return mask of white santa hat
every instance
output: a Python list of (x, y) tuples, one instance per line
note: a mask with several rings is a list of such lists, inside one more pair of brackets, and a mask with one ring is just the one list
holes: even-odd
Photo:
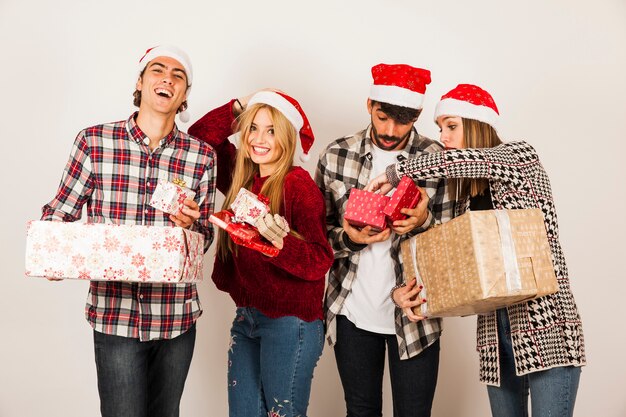
[[(193, 76), (193, 69), (188, 55), (184, 51), (177, 47), (172, 45), (160, 45), (149, 49), (145, 53), (139, 61), (139, 74), (141, 74), (149, 62), (158, 57), (167, 57), (175, 59), (182, 65), (187, 77), (187, 90), (186, 95), (189, 96), (192, 84)], [(186, 109), (178, 114), (180, 120), (185, 123), (190, 120), (189, 113)]]
[(499, 112), (494, 100), (488, 92), (477, 86), (469, 84), (459, 84), (457, 87), (442, 96), (440, 101), (436, 106), (434, 118), (435, 122), (442, 115), (453, 116), (476, 120), (483, 122), (488, 124), (497, 130), (497, 126), (499, 118)]
[(421, 109), (422, 107), (426, 87), (431, 81), (430, 71), (423, 69), (414, 67), (404, 64), (398, 64), (390, 65), (381, 63), (371, 68), (373, 83), (370, 90), (369, 98), (376, 101), (414, 109)]
[(250, 106), (259, 103), (266, 104), (279, 110), (295, 128), (302, 148), (302, 153), (299, 159), (304, 162), (310, 159), (309, 151), (313, 144), (314, 140), (314, 134), (305, 113), (299, 103), (293, 98), (282, 92), (268, 91), (266, 90), (258, 92), (251, 97), (247, 105)]

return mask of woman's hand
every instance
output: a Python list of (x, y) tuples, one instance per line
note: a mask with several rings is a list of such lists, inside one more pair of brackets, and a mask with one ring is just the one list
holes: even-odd
[(423, 289), (422, 285), (416, 287), (416, 279), (413, 279), (405, 286), (396, 289), (392, 294), (392, 298), (395, 304), (401, 308), (409, 320), (415, 322), (428, 318), (424, 316), (417, 315), (413, 312), (413, 308), (419, 306), (428, 300), (418, 297), (419, 292)]
[(289, 232), (289, 227), (285, 218), (277, 214), (272, 215), (268, 213), (264, 216), (257, 219), (255, 225), (262, 236), (273, 244), (279, 250), (283, 248), (283, 239)]
[(369, 182), (365, 189), (367, 191), (373, 192), (377, 192), (385, 196), (393, 187), (390, 183), (385, 173), (383, 173), (378, 176)]

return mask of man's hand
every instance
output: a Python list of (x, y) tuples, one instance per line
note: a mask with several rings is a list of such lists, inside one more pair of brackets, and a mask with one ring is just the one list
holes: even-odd
[(416, 279), (412, 279), (406, 286), (398, 288), (393, 292), (392, 297), (394, 302), (401, 307), (404, 313), (410, 321), (415, 322), (428, 318), (427, 317), (414, 314), (413, 308), (419, 306), (427, 301), (426, 299), (416, 297), (423, 288), (421, 285), (416, 287)]
[(380, 232), (373, 231), (371, 226), (367, 226), (361, 229), (360, 230), (352, 226), (344, 218), (343, 222), (343, 226), (345, 233), (347, 233), (351, 241), (358, 244), (369, 244), (377, 242), (381, 242), (387, 240), (390, 236), (391, 232), (389, 228), (386, 229)]
[(200, 218), (200, 214), (199, 207), (197, 203), (191, 199), (187, 199), (183, 201), (184, 207), (178, 213), (174, 215), (170, 215), (170, 219), (178, 226), (184, 228), (189, 228), (194, 222)]
[(409, 216), (407, 219), (394, 221), (392, 227), (395, 233), (399, 235), (402, 235), (412, 230), (417, 227), (422, 226), (427, 219), (429, 214), (428, 209), (429, 197), (424, 188), (418, 187), (421, 196), (417, 206), (413, 209), (405, 208), (401, 209), (401, 213)]
[(390, 183), (385, 173), (383, 173), (378, 176), (369, 182), (365, 189), (367, 191), (373, 192), (377, 192), (380, 194), (385, 195), (394, 187)]

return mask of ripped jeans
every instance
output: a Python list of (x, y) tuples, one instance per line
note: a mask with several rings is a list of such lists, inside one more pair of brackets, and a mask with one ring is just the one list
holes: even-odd
[(228, 357), (228, 392), (230, 417), (305, 417), (308, 405), (314, 369), (322, 352), (324, 336), (323, 324), (321, 320), (307, 322), (293, 316), (289, 316), (273, 319), (267, 317), (255, 308), (246, 307), (237, 309), (231, 330), (231, 336)]

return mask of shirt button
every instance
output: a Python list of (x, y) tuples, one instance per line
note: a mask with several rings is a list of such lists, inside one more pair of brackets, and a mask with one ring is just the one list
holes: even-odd
[(149, 182), (147, 182), (147, 186), (150, 186), (152, 184)]
[(144, 298), (143, 294), (140, 294), (139, 298), (142, 299)]
[(148, 209), (147, 209), (143, 212), (146, 214), (148, 214)]

